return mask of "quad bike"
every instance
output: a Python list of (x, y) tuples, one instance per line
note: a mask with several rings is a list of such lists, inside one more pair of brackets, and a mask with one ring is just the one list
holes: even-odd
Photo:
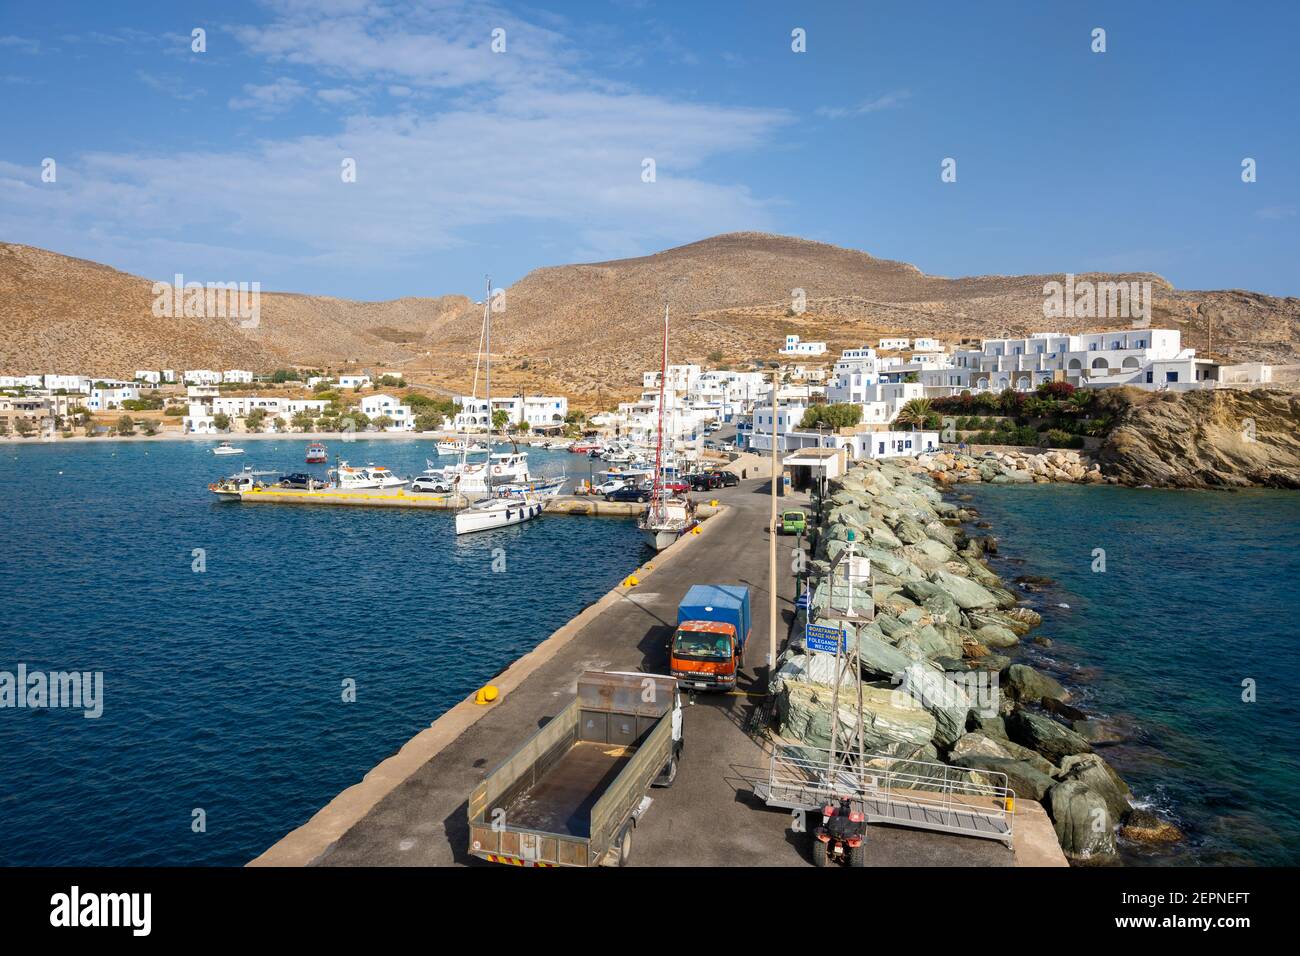
[(829, 804), (822, 809), (822, 824), (813, 830), (813, 859), (815, 866), (824, 867), (834, 862), (842, 863), (847, 861), (850, 867), (864, 867), (866, 863), (866, 825), (864, 813), (853, 808), (851, 799), (843, 796), (837, 804)]

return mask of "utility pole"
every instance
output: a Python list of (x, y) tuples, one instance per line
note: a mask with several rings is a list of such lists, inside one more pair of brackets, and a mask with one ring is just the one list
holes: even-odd
[(777, 543), (776, 539), (778, 479), (778, 402), (779, 370), (773, 371), (771, 413), (771, 456), (770, 460), (771, 480), (770, 490), (771, 496), (769, 535), (769, 621), (768, 691), (771, 692), (775, 671), (775, 662), (777, 654)]

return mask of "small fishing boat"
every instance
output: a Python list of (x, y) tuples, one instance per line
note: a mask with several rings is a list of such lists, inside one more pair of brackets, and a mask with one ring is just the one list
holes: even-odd
[(245, 450), (241, 447), (233, 447), (229, 441), (223, 441), (215, 448), (211, 450), (214, 455), (222, 456), (243, 454)]
[(561, 493), (567, 479), (564, 475), (557, 478), (543, 479), (534, 479), (524, 482), (513, 482), (500, 485), (493, 485), (494, 494), (498, 497), (522, 498), (530, 494), (535, 497), (543, 500), (556, 497)]
[(208, 484), (208, 490), (222, 500), (239, 500), (244, 492), (267, 487), (267, 482), (262, 479), (278, 473), (270, 471), (254, 471), (251, 466), (247, 466), (240, 472)]
[(470, 442), (459, 440), (445, 440), (436, 442), (435, 447), (439, 455), (458, 455), (464, 453), (482, 453), (488, 451), (487, 445), (480, 442)]
[(313, 442), (308, 447), (306, 453), (305, 462), (309, 464), (326, 463), (328, 460), (328, 454), (325, 445), (319, 442)]

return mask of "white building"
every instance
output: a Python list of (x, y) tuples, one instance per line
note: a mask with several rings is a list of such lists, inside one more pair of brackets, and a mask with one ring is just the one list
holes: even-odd
[(905, 351), (909, 349), (911, 339), (902, 337), (893, 337), (891, 338), (881, 338), (878, 343), (877, 349), (881, 351)]
[(943, 347), (937, 339), (930, 337), (916, 337), (912, 343), (912, 349), (917, 352), (939, 352), (943, 351)]
[(410, 407), (401, 403), (399, 398), (381, 393), (367, 396), (361, 400), (361, 410), (373, 423), (375, 419), (385, 416), (391, 419), (393, 423), (385, 430), (392, 431), (412, 431), (415, 427), (415, 418)]
[(253, 382), (253, 374), (251, 371), (235, 369), (223, 370), (221, 379), (223, 383), (250, 384)]
[(212, 415), (225, 414), (230, 417), (246, 417), (253, 411), (259, 409), (265, 412), (269, 418), (282, 417), (287, 419), (300, 412), (307, 412), (317, 416), (323, 413), (328, 404), (327, 401), (314, 399), (293, 399), (276, 396), (220, 396), (203, 403), (209, 407)]
[[(493, 397), (492, 410), (506, 412), (508, 425), (516, 425), (522, 422), (527, 423), (531, 429), (550, 429), (562, 426), (568, 414), (568, 399), (560, 396), (527, 395)], [(452, 424), (457, 431), (471, 431), (486, 430), (490, 419), (485, 399), (460, 396), (456, 400), (461, 407)]]
[(163, 369), (161, 373), (163, 383), (171, 384), (176, 382), (176, 372), (172, 369)]
[(162, 381), (162, 372), (157, 370), (141, 370), (139, 369), (134, 372), (133, 378), (138, 381), (144, 382), (153, 385), (159, 385)]
[(338, 376), (337, 385), (341, 388), (361, 388), (371, 386), (371, 377), (367, 374), (346, 374)]
[(42, 376), (38, 375), (22, 375), (16, 376), (10, 375), (0, 376), (0, 388), (43, 388), (43, 382)]
[(45, 374), (41, 380), (42, 386), (47, 390), (52, 392), (63, 390), (70, 393), (74, 392), (88, 394), (91, 390), (94, 383), (91, 377), (82, 375)]
[(798, 355), (805, 356), (826, 354), (827, 347), (825, 342), (802, 342), (798, 335), (790, 334), (786, 336), (784, 347), (779, 352), (783, 355)]
[(183, 380), (185, 384), (204, 385), (216, 385), (222, 383), (222, 376), (220, 372), (214, 370), (201, 369), (183, 371)]
[(121, 408), (123, 402), (130, 400), (138, 400), (140, 395), (139, 387), (133, 384), (117, 382), (103, 382), (92, 387), (86, 402), (86, 407), (93, 412), (107, 411)]

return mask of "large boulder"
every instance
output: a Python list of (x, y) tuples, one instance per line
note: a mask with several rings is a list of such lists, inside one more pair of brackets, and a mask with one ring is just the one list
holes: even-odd
[(1117, 852), (1115, 830), (1115, 819), (1110, 815), (1105, 799), (1076, 779), (1057, 783), (1048, 793), (1046, 805), (1063, 851), (1069, 859), (1081, 862), (1104, 862), (1114, 858)]
[(1096, 753), (1066, 756), (1061, 763), (1061, 771), (1058, 777), (1061, 781), (1074, 780), (1083, 784), (1103, 798), (1113, 821), (1123, 819), (1132, 809), (1129, 799), (1131, 792), (1129, 787), (1109, 765)]
[[(919, 748), (928, 745), (935, 733), (936, 719), (921, 707), (905, 705), (895, 697), (892, 689), (864, 686), (864, 745), (870, 751), (882, 751), (899, 744)], [(785, 681), (776, 697), (780, 736), (817, 748), (830, 749), (832, 688), (805, 683)], [(839, 718), (841, 741), (847, 741), (855, 723), (856, 695), (843, 694), (840, 701)]]
[(956, 604), (965, 611), (973, 608), (992, 607), (996, 605), (996, 599), (983, 586), (968, 578), (964, 578), (947, 571), (939, 570), (932, 575), (931, 580), (949, 594)]
[(963, 757), (971, 755), (1009, 759), (1010, 755), (997, 739), (978, 732), (970, 732), (959, 738), (952, 746), (948, 755), (949, 761), (955, 761)]
[(906, 670), (913, 663), (912, 659), (884, 640), (879, 629), (872, 629), (870, 624), (857, 628), (856, 641), (861, 663), (861, 669), (865, 675), (889, 678)]
[(1019, 639), (1015, 633), (1008, 628), (995, 624), (985, 624), (974, 631), (975, 640), (988, 648), (1003, 649), (1019, 645)]
[[(1024, 664), (1011, 664), (1002, 676), (1006, 691), (1018, 700), (1025, 701), (1037, 701), (1043, 698), (1047, 698), (1064, 701), (1069, 699), (1069, 693), (1054, 679)], [(978, 630), (975, 635), (981, 636)]]
[(936, 722), (934, 741), (940, 747), (951, 746), (964, 735), (967, 718), (971, 708), (970, 701), (965, 691), (940, 672), (931, 667), (913, 663), (902, 672), (899, 686), (901, 692), (907, 695), (934, 717)]
[(1047, 716), (1018, 708), (1007, 721), (1007, 728), (1011, 740), (1038, 752), (1058, 766), (1066, 756), (1092, 752), (1092, 746), (1078, 734)]

